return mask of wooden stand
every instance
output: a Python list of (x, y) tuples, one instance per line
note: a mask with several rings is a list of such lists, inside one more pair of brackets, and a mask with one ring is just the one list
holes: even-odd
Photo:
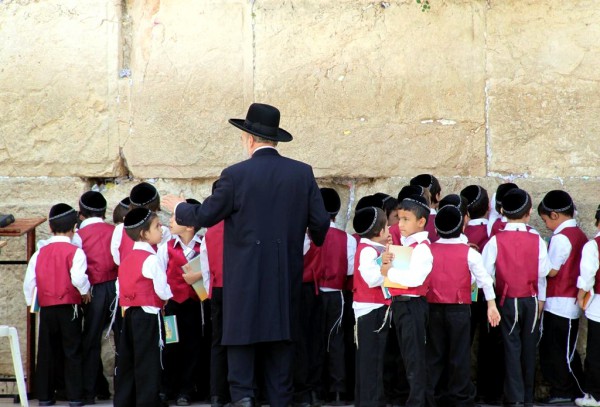
[[(0, 228), (0, 237), (19, 237), (26, 234), (26, 260), (8, 260), (0, 261), (0, 265), (26, 265), (35, 251), (36, 247), (36, 236), (35, 238), (36, 227), (45, 222), (47, 218), (42, 217), (38, 218), (26, 218), (16, 219), (15, 222), (4, 228)], [(35, 373), (36, 335), (36, 314), (31, 313), (26, 308), (27, 322), (27, 342), (26, 347), (27, 351), (26, 366), (26, 377), (27, 393), (31, 392), (34, 388)]]

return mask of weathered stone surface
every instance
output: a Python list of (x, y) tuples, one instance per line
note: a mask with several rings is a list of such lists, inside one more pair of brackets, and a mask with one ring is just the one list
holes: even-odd
[(0, 35), (2, 42), (0, 49), (0, 110), (2, 114), (0, 121), (0, 174), (10, 176), (110, 176), (114, 174), (114, 166), (118, 153), (118, 140), (115, 126), (118, 30), (117, 4), (103, 0), (77, 1), (5, 1), (0, 4)]
[(600, 158), (600, 146), (597, 142), (596, 117), (600, 107), (600, 100), (597, 96), (600, 89), (597, 63), (600, 52), (600, 30), (596, 23), (600, 17), (600, 7), (587, 1), (564, 2), (554, 0), (542, 2), (527, 1), (521, 2), (493, 1), (487, 13), (487, 66), (489, 103), (490, 153), (490, 172), (505, 174), (525, 174), (543, 177), (563, 176), (598, 176), (600, 172), (597, 162)]

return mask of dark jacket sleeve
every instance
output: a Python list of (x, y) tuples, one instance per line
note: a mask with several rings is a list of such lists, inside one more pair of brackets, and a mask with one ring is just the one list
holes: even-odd
[(175, 220), (180, 225), (198, 227), (211, 227), (227, 217), (233, 212), (234, 204), (234, 184), (231, 176), (225, 169), (221, 175), (212, 195), (205, 199), (202, 205), (198, 205), (183, 203), (178, 204), (175, 211)]
[(330, 223), (330, 218), (328, 213), (325, 208), (321, 194), (317, 184), (311, 171), (312, 180), (309, 192), (309, 217), (308, 230), (310, 238), (316, 246), (321, 246), (324, 242)]

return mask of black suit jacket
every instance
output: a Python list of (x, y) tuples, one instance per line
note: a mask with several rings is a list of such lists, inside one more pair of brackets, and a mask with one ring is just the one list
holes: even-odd
[(212, 196), (208, 197), (201, 206), (181, 203), (176, 208), (176, 220), (180, 225), (209, 227), (225, 219), (224, 240), (223, 283), (223, 330), (222, 345), (243, 345), (269, 341), (292, 340), (296, 335), (303, 267), (303, 241), (307, 227), (314, 244), (321, 246), (329, 227), (329, 216), (324, 207), (323, 201), (310, 166), (282, 156), (273, 148), (265, 148), (256, 151), (251, 158), (223, 170)]

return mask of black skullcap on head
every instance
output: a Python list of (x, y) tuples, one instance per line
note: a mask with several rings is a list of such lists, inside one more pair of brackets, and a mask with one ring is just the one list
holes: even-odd
[(353, 227), (357, 234), (361, 235), (361, 236), (366, 234), (373, 229), (377, 220), (378, 215), (377, 208), (373, 207), (367, 207), (356, 211), (353, 221)]
[(138, 206), (143, 206), (148, 204), (152, 202), (158, 198), (158, 192), (156, 188), (152, 185), (146, 182), (142, 182), (132, 188), (129, 198), (131, 203)]
[(511, 190), (513, 189), (517, 189), (519, 187), (515, 184), (510, 182), (508, 183), (501, 184), (497, 187), (496, 194), (496, 202), (500, 202), (502, 205), (502, 200), (506, 193)]
[(187, 198), (185, 201), (186, 203), (191, 204), (197, 205), (201, 205), (201, 202), (193, 198)]
[(59, 203), (53, 206), (52, 206), (49, 212), (48, 221), (52, 221), (60, 219), (67, 219), (71, 217), (73, 218), (75, 224), (77, 217), (77, 213), (75, 209), (69, 205), (64, 203)]
[(458, 207), (450, 205), (448, 205), (441, 208), (437, 213), (434, 221), (436, 229), (440, 233), (446, 235), (454, 233), (461, 228), (463, 223), (464, 219), (463, 215)]
[(517, 188), (513, 188), (506, 193), (502, 199), (502, 209), (505, 214), (516, 214), (524, 210), (526, 206), (530, 203), (530, 199), (528, 193), (521, 189)]
[(124, 222), (124, 229), (133, 229), (143, 225), (147, 221), (150, 216), (152, 212), (146, 208), (134, 208), (125, 215)]
[(405, 198), (410, 196), (411, 195), (416, 195), (423, 196), (424, 192), (424, 188), (422, 186), (418, 185), (409, 185), (402, 187), (402, 188), (399, 193), (397, 198), (398, 202), (400, 202)]
[(335, 189), (331, 188), (320, 188), (321, 196), (322, 196), (326, 211), (332, 216), (337, 215), (341, 207), (341, 200), (339, 195)]
[(371, 207), (376, 207), (382, 209), (382, 203), (381, 199), (376, 198), (374, 195), (369, 195), (362, 197), (358, 202), (356, 206), (355, 211), (357, 211), (364, 208)]
[(410, 202), (418, 205), (424, 208), (429, 212), (430, 208), (428, 204), (426, 199), (422, 196), (418, 195), (410, 195), (410, 196), (403, 199), (402, 202)]
[(130, 204), (130, 198), (128, 197), (124, 197), (119, 203), (119, 205), (125, 208), (129, 208)]
[(96, 191), (86, 191), (80, 198), (79, 203), (80, 207), (89, 211), (101, 211), (106, 210), (107, 205), (107, 201), (101, 193)]
[(383, 208), (384, 204), (387, 200), (391, 198), (391, 196), (385, 193), (379, 192), (378, 192), (373, 195), (374, 198), (379, 200), (381, 201), (381, 205), (380, 208)]
[(566, 191), (558, 190), (552, 190), (547, 193), (542, 200), (541, 205), (546, 211), (551, 212), (564, 212), (570, 210), (573, 206), (573, 201), (570, 195)]
[(439, 207), (440, 208), (441, 208), (448, 205), (454, 206), (458, 208), (460, 208), (462, 201), (460, 195), (456, 194), (449, 194), (440, 200)]
[(464, 197), (467, 201), (467, 206), (470, 207), (481, 199), (482, 193), (483, 190), (481, 186), (477, 185), (469, 185), (460, 191), (460, 195)]
[(410, 180), (410, 185), (416, 185), (421, 186), (428, 189), (432, 186), (434, 182), (434, 177), (430, 174), (420, 174)]

